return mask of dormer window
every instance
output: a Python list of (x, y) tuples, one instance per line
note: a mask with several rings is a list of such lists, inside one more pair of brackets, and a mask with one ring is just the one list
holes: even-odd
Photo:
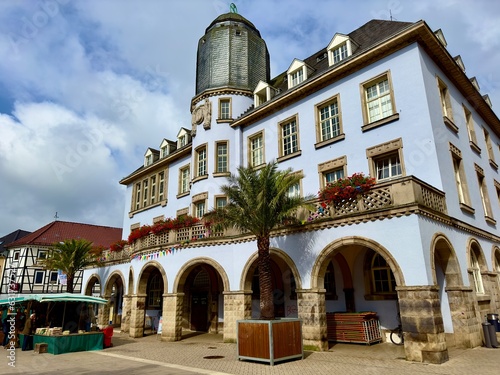
[(329, 63), (329, 67), (340, 62), (351, 56), (353, 52), (358, 46), (354, 41), (349, 38), (349, 36), (337, 33), (333, 38), (327, 48)]
[(312, 69), (306, 65), (303, 61), (297, 60), (295, 59), (291, 65), (287, 72), (288, 82), (288, 89), (296, 86), (307, 79), (309, 74)]
[(167, 156), (168, 156), (169, 152), (168, 154), (168, 145), (161, 147), (161, 158), (163, 158)]
[(182, 129), (178, 132), (177, 139), (177, 148), (181, 148), (187, 145), (190, 141), (190, 132), (189, 130), (185, 128), (180, 128)]
[(260, 81), (254, 91), (254, 106), (257, 107), (272, 99), (277, 92), (276, 89), (273, 88), (268, 84), (262, 81)]
[(332, 51), (333, 56), (333, 60), (334, 64), (339, 62), (342, 60), (343, 60), (348, 57), (348, 52), (347, 45), (348, 44), (344, 43)]
[(148, 166), (152, 164), (152, 155), (146, 155), (145, 160), (145, 166)]

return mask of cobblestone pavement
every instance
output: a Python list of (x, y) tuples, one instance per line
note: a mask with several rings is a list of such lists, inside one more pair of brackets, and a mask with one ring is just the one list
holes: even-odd
[(328, 352), (305, 352), (304, 359), (281, 362), (271, 366), (266, 363), (237, 360), (236, 343), (223, 343), (221, 335), (187, 333), (181, 342), (164, 342), (154, 335), (136, 339), (129, 338), (127, 335), (116, 332), (113, 338), (114, 347), (101, 351), (71, 353), (55, 356), (51, 354), (37, 354), (32, 351), (22, 352), (16, 349), (16, 367), (9, 366), (5, 355), (0, 364), (0, 374), (22, 373), (27, 374), (122, 374), (156, 374), (160, 371), (164, 374), (217, 374), (252, 375), (256, 374), (269, 375), (315, 375), (335, 371), (343, 374), (364, 375), (395, 373), (404, 373), (409, 375), (434, 374), (471, 375), (469, 374), (496, 375), (500, 374), (500, 349), (477, 348), (465, 350), (453, 349), (449, 351), (450, 360), (444, 364), (438, 365), (409, 362), (404, 359), (404, 349), (389, 343), (382, 343), (369, 346), (352, 344), (337, 344), (332, 346)]

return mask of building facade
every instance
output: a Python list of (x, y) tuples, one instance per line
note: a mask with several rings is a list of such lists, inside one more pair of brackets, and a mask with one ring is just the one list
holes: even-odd
[(123, 238), (131, 243), (120, 252), (110, 253), (106, 267), (84, 271), (83, 292), (88, 294), (96, 282), (102, 286), (103, 297), (111, 298), (115, 290), (123, 290), (120, 325), (132, 337), (142, 336), (150, 318), (162, 316), (162, 339), (179, 341), (183, 329), (223, 333), (225, 341), (236, 341), (236, 320), (258, 316), (258, 279), (256, 242), (250, 235), (233, 231), (215, 232), (201, 222), (183, 226), (166, 224), (189, 216), (201, 219), (207, 210), (227, 204), (220, 188), (240, 164), (257, 168), (274, 159), (281, 167), (303, 172), (304, 178), (290, 194), (314, 194), (328, 183), (361, 172), (376, 178), (376, 185), (363, 197), (305, 213), (302, 225), (283, 226), (273, 232), (271, 243), (277, 316), (302, 318), (304, 345), (324, 351), (328, 346), (326, 313), (340, 311), (376, 311), (383, 333), (397, 326), (400, 318), (405, 335), (405, 352), (408, 360), (440, 363), (447, 360), (449, 346), (472, 348), (483, 343), (481, 324), (486, 314), (500, 311), (500, 240), (496, 221), (500, 216), (500, 178), (497, 164), (500, 159), (500, 124), (487, 95), (482, 95), (476, 80), (467, 76), (461, 58), (449, 55), (442, 31), (433, 32), (423, 20), (415, 23), (374, 20), (347, 34), (336, 33), (326, 47), (310, 57), (292, 60), (287, 71), (269, 79), (269, 55), (264, 41), (255, 26), (239, 14), (227, 13), (214, 20), (199, 41), (195, 95), (191, 102), (192, 124), (180, 130), (175, 140), (162, 139), (157, 149), (147, 149), (142, 166), (119, 182), (128, 188)]
[[(122, 235), (122, 229), (94, 225), (60, 221), (54, 221), (31, 233), (23, 231), (23, 236), (5, 245), (6, 251), (5, 265), (2, 270), (0, 282), (0, 300), (10, 297), (14, 294), (33, 294), (65, 292), (67, 287), (61, 280), (61, 276), (57, 270), (45, 270), (41, 262), (48, 256), (50, 250), (55, 243), (71, 239), (85, 239), (93, 243), (94, 247), (100, 247), (104, 249), (109, 249), (111, 244), (119, 241)], [(81, 293), (83, 271), (78, 271), (75, 276), (74, 283), (74, 293)], [(99, 285), (94, 285), (95, 295), (100, 293)]]

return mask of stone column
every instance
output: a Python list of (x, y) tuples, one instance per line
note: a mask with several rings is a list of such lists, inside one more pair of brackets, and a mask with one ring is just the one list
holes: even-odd
[(474, 297), (473, 289), (469, 287), (460, 286), (462, 287), (446, 287), (445, 290), (447, 292), (452, 319), (453, 327), (454, 346), (461, 348), (471, 348), (482, 345), (482, 328), (478, 321), (478, 307)]
[(228, 292), (223, 292), (224, 300), (224, 317), (223, 338), (224, 342), (237, 342), (237, 320), (251, 319), (252, 307), (252, 291), (238, 291), (232, 292)]
[(296, 290), (297, 296), (298, 316), (302, 321), (303, 345), (314, 349), (315, 350), (328, 351), (328, 346), (326, 313), (325, 296), (326, 290), (324, 289), (320, 289), (316, 290)]
[(184, 293), (173, 293), (169, 294), (163, 294), (162, 328), (161, 339), (164, 341), (179, 341), (182, 337), (182, 317), (183, 307)]
[(135, 338), (139, 337), (143, 337), (144, 333), (145, 311), (146, 294), (131, 295), (131, 308), (130, 321), (129, 336)]
[(106, 295), (101, 298), (108, 299), (108, 303), (101, 305), (99, 305), (98, 310), (98, 319), (97, 323), (99, 327), (103, 328), (109, 326), (110, 303), (109, 301), (111, 296), (110, 295)]
[(440, 364), (448, 360), (448, 353), (440, 305), (439, 292), (439, 288), (433, 285), (425, 286), (401, 286), (396, 288), (398, 294), (402, 326), (404, 334), (404, 343), (406, 359), (412, 361)]
[(129, 333), (130, 328), (131, 306), (132, 297), (128, 295), (125, 295), (123, 296), (122, 309), (121, 331), (122, 332)]

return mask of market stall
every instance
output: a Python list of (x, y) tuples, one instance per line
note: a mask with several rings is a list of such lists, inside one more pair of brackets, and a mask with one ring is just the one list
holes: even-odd
[(72, 352), (85, 351), (102, 350), (103, 346), (104, 334), (101, 332), (87, 332), (89, 333), (58, 335), (48, 335), (34, 334), (34, 345), (46, 343), (47, 345), (47, 352), (55, 355)]

